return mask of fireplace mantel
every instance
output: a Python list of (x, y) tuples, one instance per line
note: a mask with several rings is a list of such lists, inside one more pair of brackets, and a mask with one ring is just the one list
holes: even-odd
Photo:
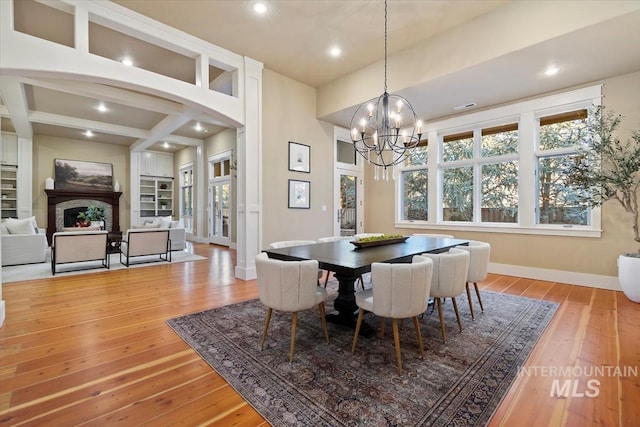
[(111, 205), (113, 221), (111, 232), (120, 233), (119, 214), (119, 200), (122, 192), (98, 191), (85, 192), (65, 190), (45, 189), (48, 199), (48, 207), (47, 238), (50, 243), (53, 234), (56, 230), (56, 205), (71, 200), (83, 199), (100, 201)]

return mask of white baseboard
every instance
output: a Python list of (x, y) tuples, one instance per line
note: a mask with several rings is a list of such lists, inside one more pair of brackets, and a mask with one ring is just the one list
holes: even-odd
[(612, 290), (617, 291), (621, 291), (620, 285), (617, 277), (590, 274), (574, 272), (513, 265), (494, 263), (489, 263), (489, 272), (493, 273), (526, 278), (562, 283)]
[[(0, 302), (0, 328), (3, 324), (5, 319), (6, 314), (5, 313), (5, 302), (6, 301), (2, 300)], [(0, 285), (1, 287), (1, 283)]]

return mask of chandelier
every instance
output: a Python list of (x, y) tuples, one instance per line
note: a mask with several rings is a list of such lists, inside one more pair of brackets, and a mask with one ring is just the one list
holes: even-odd
[(380, 168), (382, 168), (381, 174), (383, 179), (388, 179), (388, 167), (404, 162), (411, 155), (411, 150), (419, 144), (422, 134), (422, 122), (416, 119), (416, 115), (410, 103), (402, 96), (387, 93), (387, 1), (385, 0), (384, 19), (384, 90), (383, 94), (366, 102), (358, 107), (351, 121), (351, 137), (355, 150), (369, 162), (376, 166), (374, 179), (380, 179)]

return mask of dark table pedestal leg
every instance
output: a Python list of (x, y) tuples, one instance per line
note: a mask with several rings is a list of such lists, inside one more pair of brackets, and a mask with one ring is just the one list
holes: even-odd
[[(339, 283), (339, 292), (337, 297), (334, 302), (334, 306), (336, 313), (327, 314), (326, 318), (329, 322), (346, 326), (352, 329), (355, 329), (358, 307), (355, 301), (354, 284), (358, 277), (345, 276), (334, 274)], [(375, 330), (363, 321), (360, 331), (360, 335), (369, 338), (375, 336)]]

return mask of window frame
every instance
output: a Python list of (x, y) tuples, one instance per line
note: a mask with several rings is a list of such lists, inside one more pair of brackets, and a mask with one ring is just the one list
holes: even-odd
[[(537, 163), (539, 158), (556, 152), (569, 152), (574, 148), (540, 150), (538, 145), (539, 118), (601, 105), (602, 85), (596, 85), (538, 98), (517, 102), (499, 107), (428, 123), (424, 127), (427, 140), (437, 142), (428, 145), (428, 161), (426, 166), (399, 167), (401, 171), (426, 168), (428, 173), (428, 185), (427, 192), (429, 213), (427, 221), (402, 219), (403, 194), (400, 179), (395, 182), (395, 227), (412, 229), (473, 231), (503, 233), (553, 235), (580, 237), (601, 237), (601, 208), (591, 208), (590, 225), (537, 224)], [(481, 222), (481, 171), (482, 165), (516, 160), (518, 167), (518, 223)], [(463, 166), (473, 164), (474, 190), (473, 195), (474, 222), (442, 221), (442, 171), (446, 168)], [(518, 123), (518, 150), (515, 154), (481, 157), (482, 130), (510, 123)], [(442, 163), (442, 144), (445, 136), (464, 133), (472, 130), (474, 135), (473, 158)]]

